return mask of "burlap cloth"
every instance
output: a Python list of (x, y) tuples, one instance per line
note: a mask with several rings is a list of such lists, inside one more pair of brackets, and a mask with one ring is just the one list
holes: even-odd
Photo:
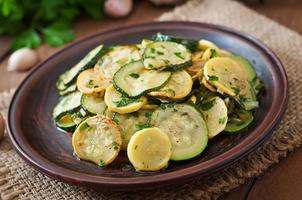
[[(162, 15), (159, 20), (174, 20), (197, 21), (225, 25), (250, 34), (259, 39), (273, 49), (285, 65), (289, 80), (290, 93), (289, 106), (285, 116), (279, 127), (274, 133), (272, 137), (255, 151), (239, 161), (235, 164), (227, 168), (196, 181), (186, 184), (160, 190), (140, 193), (98, 193), (87, 188), (72, 186), (53, 180), (34, 170), (23, 161), (10, 146), (7, 137), (0, 143), (0, 191), (2, 200), (7, 200), (15, 198), (26, 199), (120, 199), (209, 199), (213, 199), (243, 183), (247, 179), (258, 175), (281, 158), (286, 156), (288, 152), (299, 146), (302, 141), (302, 133), (300, 132), (302, 125), (302, 121), (300, 113), (302, 113), (302, 72), (300, 68), (302, 64), (302, 37), (298, 34), (269, 19), (258, 14), (237, 2), (222, 0), (193, 0), (177, 8), (173, 11)], [(1, 112), (6, 113), (10, 99), (14, 91), (13, 90), (0, 94), (0, 108)]]

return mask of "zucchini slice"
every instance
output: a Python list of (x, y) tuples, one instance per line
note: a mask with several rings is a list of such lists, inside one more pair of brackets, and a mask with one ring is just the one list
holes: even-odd
[(155, 42), (148, 44), (143, 55), (143, 63), (146, 69), (163, 69), (173, 71), (183, 69), (187, 67), (192, 65), (192, 56), (189, 50), (184, 46), (180, 44), (173, 42)]
[(147, 98), (142, 96), (143, 97), (137, 98), (129, 98), (122, 94), (117, 91), (113, 86), (114, 85), (110, 85), (106, 90), (105, 95), (105, 102), (108, 107), (109, 110), (115, 112), (122, 114), (134, 112), (138, 110), (144, 105), (147, 103)]
[(89, 68), (93, 67), (99, 58), (106, 52), (106, 47), (105, 49), (103, 45), (100, 45), (98, 46), (87, 54), (79, 63), (72, 67), (72, 68), (61, 75), (58, 80), (58, 84), (56, 85), (62, 85), (68, 86), (75, 82), (78, 75), (81, 72)]
[(104, 92), (106, 88), (110, 85), (110, 82), (106, 79), (99, 77), (96, 75), (93, 69), (89, 69), (80, 73), (77, 79), (77, 86), (78, 90), (84, 94), (91, 94), (95, 93)]
[(138, 97), (143, 95), (149, 92), (157, 90), (167, 84), (171, 76), (171, 72), (154, 70), (149, 70), (145, 69), (141, 61), (135, 61), (124, 66), (119, 70), (115, 74), (113, 80), (114, 87), (120, 92), (130, 97)]
[(257, 78), (257, 74), (252, 64), (246, 59), (242, 57), (238, 56), (232, 56), (229, 58), (231, 58), (240, 64), (240, 65), (245, 72), (248, 81), (251, 82)]
[(60, 91), (59, 90), (59, 94), (63, 96), (76, 91), (77, 89), (77, 88), (76, 84), (72, 84), (74, 85), (71, 85), (65, 89)]
[(103, 96), (97, 95), (91, 95), (83, 94), (81, 100), (81, 105), (84, 110), (92, 114), (96, 114), (103, 115), (107, 107), (105, 102)]
[(165, 86), (157, 91), (150, 92), (149, 95), (154, 96), (158, 96), (167, 97), (173, 99), (180, 99), (185, 97), (190, 93), (192, 89), (193, 83), (191, 76), (184, 70), (180, 71), (179, 71), (172, 73), (171, 79), (169, 81)]
[(134, 61), (142, 59), (141, 58), (141, 54), (139, 48), (138, 48), (134, 45), (131, 45), (127, 46), (116, 46), (111, 48), (97, 63), (94, 68), (95, 72), (98, 74), (111, 81), (112, 80), (115, 73), (124, 65)]
[(136, 132), (142, 129), (150, 127), (150, 120), (152, 113), (152, 111), (148, 110), (140, 110), (136, 112), (127, 114), (121, 114), (112, 112), (108, 110), (106, 112), (106, 116), (110, 118), (117, 123), (120, 128), (122, 136), (122, 144), (121, 149), (126, 151), (130, 139), (133, 135)]
[(58, 119), (56, 122), (57, 127), (66, 131), (72, 131), (76, 128), (77, 124), (74, 122), (71, 114), (65, 114), (65, 115)]
[(253, 87), (252, 86), (250, 82), (247, 82), (246, 86), (247, 85), (245, 93), (234, 97), (237, 102), (246, 110), (251, 110), (259, 107), (259, 102), (257, 101), (257, 97)]
[(239, 110), (237, 109), (229, 116), (227, 124), (224, 130), (224, 131), (229, 133), (229, 134), (240, 131), (241, 130), (247, 127), (252, 122), (254, 118), (251, 112), (250, 111), (242, 110), (243, 109)]
[(196, 110), (193, 106), (186, 104), (177, 104), (175, 105), (169, 104), (166, 106), (162, 106), (153, 112), (151, 119), (151, 125), (159, 128), (168, 135), (172, 144), (172, 154), (171, 159), (176, 161), (181, 160), (186, 160), (194, 157), (198, 155), (206, 148), (208, 140), (208, 131), (207, 126), (200, 112)]
[(171, 143), (167, 134), (162, 131), (158, 128), (154, 127), (155, 128), (150, 128), (144, 129), (135, 133), (130, 140), (127, 150), (127, 154), (130, 161), (136, 170), (143, 171), (156, 171), (161, 169), (167, 166), (171, 155)]
[(104, 116), (100, 115), (96, 115), (96, 116), (88, 118), (81, 123), (77, 128), (73, 135), (72, 139), (72, 143), (75, 154), (81, 159), (86, 160), (93, 162), (101, 167), (109, 164), (115, 159), (119, 152), (122, 141), (120, 131), (117, 125), (110, 119)]
[(208, 81), (218, 89), (221, 93), (225, 93), (231, 96), (240, 95), (245, 93), (246, 92), (247, 84), (247, 78), (245, 72), (242, 68), (237, 62), (232, 59), (228, 57), (216, 57), (211, 59), (207, 62), (206, 63), (204, 67), (204, 76), (207, 81)]
[(199, 45), (199, 41), (194, 39), (185, 38), (181, 37), (177, 37), (168, 35), (160, 34), (162, 33), (158, 33), (152, 37), (156, 41), (168, 41), (175, 42), (181, 44), (185, 46), (190, 50), (193, 52), (195, 52), (197, 49)]
[(78, 92), (74, 92), (76, 93), (72, 93), (62, 98), (59, 103), (58, 103), (54, 109), (53, 113), (53, 117), (56, 121), (57, 120), (67, 113), (74, 113), (80, 109), (81, 107), (81, 98), (82, 94)]
[(228, 117), (228, 110), (224, 102), (221, 98), (216, 96), (217, 97), (211, 97), (204, 101), (200, 104), (200, 110), (206, 122), (208, 129), (208, 134), (210, 139), (217, 135), (225, 129), (227, 123)]

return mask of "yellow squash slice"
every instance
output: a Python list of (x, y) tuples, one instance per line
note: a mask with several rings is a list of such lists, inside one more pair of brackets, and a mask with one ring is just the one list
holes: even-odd
[(157, 91), (150, 92), (149, 95), (153, 96), (166, 97), (167, 97), (171, 99), (180, 99), (187, 96), (191, 91), (192, 89), (193, 82), (191, 77), (185, 70), (181, 70), (183, 71), (174, 72), (171, 77), (171, 78), (167, 84), (162, 88)]
[(95, 163), (100, 166), (104, 166), (109, 164), (115, 159), (119, 152), (122, 142), (121, 134), (119, 129), (117, 125), (110, 119), (104, 116), (100, 115), (96, 115), (96, 116), (88, 118), (80, 124), (74, 133), (72, 139), (72, 144), (75, 152), (77, 156), (81, 159), (90, 161)]
[(247, 90), (247, 83), (246, 76), (247, 76), (242, 68), (237, 62), (232, 59), (228, 57), (218, 57), (210, 59), (205, 65), (204, 70), (204, 76), (206, 80), (216, 87), (219, 92), (229, 94), (227, 95), (234, 96), (239, 94), (244, 95), (246, 95), (245, 94)]
[(132, 136), (128, 145), (127, 151), (128, 157), (130, 161), (136, 170), (145, 171), (156, 171), (161, 169), (167, 166), (171, 155), (171, 148), (172, 148), (170, 140), (168, 136), (158, 128), (154, 127), (155, 128), (147, 128), (137, 132)]
[(135, 98), (129, 98), (123, 95), (116, 90), (113, 86), (114, 85), (110, 85), (106, 90), (104, 99), (106, 104), (107, 105), (109, 110), (115, 112), (122, 114), (134, 112), (138, 110), (144, 105), (147, 103), (147, 98), (143, 96), (139, 98), (133, 99)]
[(84, 94), (91, 94), (103, 92), (110, 83), (109, 81), (103, 78), (96, 75), (93, 69), (89, 69), (80, 73), (77, 79), (77, 87), (80, 92)]

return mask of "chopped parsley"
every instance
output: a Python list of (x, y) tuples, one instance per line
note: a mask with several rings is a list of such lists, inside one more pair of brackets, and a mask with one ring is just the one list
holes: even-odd
[(208, 80), (211, 81), (218, 81), (219, 80), (218, 77), (213, 75), (214, 76), (208, 75)]
[(234, 89), (235, 95), (239, 95), (240, 93), (240, 88), (238, 87), (232, 87), (233, 91)]
[(138, 146), (139, 145), (135, 145), (135, 148), (134, 149), (136, 150)]
[(113, 103), (115, 103), (117, 107), (123, 107), (128, 105), (139, 101), (138, 99), (134, 99), (126, 97), (127, 96), (122, 95), (121, 99), (117, 100), (118, 101), (113, 101)]
[(131, 76), (131, 77), (136, 79), (140, 77), (140, 75), (136, 73), (132, 73), (128, 75)]
[(200, 108), (204, 111), (210, 110), (214, 105), (215, 103), (215, 99), (209, 101), (207, 101), (203, 103), (200, 104)]
[(139, 130), (146, 129), (144, 128), (149, 128), (152, 126), (148, 123), (144, 123), (146, 124), (136, 124), (135, 127)]
[(150, 48), (152, 54), (155, 54), (156, 50), (154, 48)]
[(112, 145), (114, 149), (114, 150), (118, 150), (120, 146), (118, 143), (114, 142), (113, 141)]
[(219, 56), (216, 50), (214, 49), (210, 49), (211, 54), (210, 58), (218, 57)]
[(105, 166), (105, 161), (101, 159), (99, 162), (98, 166), (101, 167)]
[(174, 55), (179, 58), (182, 59), (184, 59), (184, 57), (182, 56), (180, 52), (175, 52)]
[(224, 124), (226, 122), (226, 118), (224, 116), (223, 118), (219, 118), (219, 124)]
[(157, 54), (160, 55), (164, 55), (164, 53), (160, 51), (157, 51)]
[(153, 65), (149, 63), (148, 65), (150, 68), (154, 68), (154, 66)]

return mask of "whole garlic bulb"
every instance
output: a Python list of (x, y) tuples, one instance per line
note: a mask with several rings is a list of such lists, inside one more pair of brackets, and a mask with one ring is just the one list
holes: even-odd
[(106, 0), (104, 7), (104, 10), (107, 15), (111, 17), (118, 18), (124, 17), (130, 13), (132, 9), (133, 5), (133, 4), (132, 0)]
[(29, 48), (22, 48), (12, 53), (8, 61), (8, 65), (7, 70), (10, 71), (16, 71), (14, 70), (24, 71), (29, 69), (33, 67), (39, 60), (37, 52)]
[(179, 4), (185, 0), (150, 0), (152, 3), (158, 6), (163, 5), (175, 5)]
[(0, 140), (4, 137), (5, 129), (5, 122), (3, 117), (0, 112)]

